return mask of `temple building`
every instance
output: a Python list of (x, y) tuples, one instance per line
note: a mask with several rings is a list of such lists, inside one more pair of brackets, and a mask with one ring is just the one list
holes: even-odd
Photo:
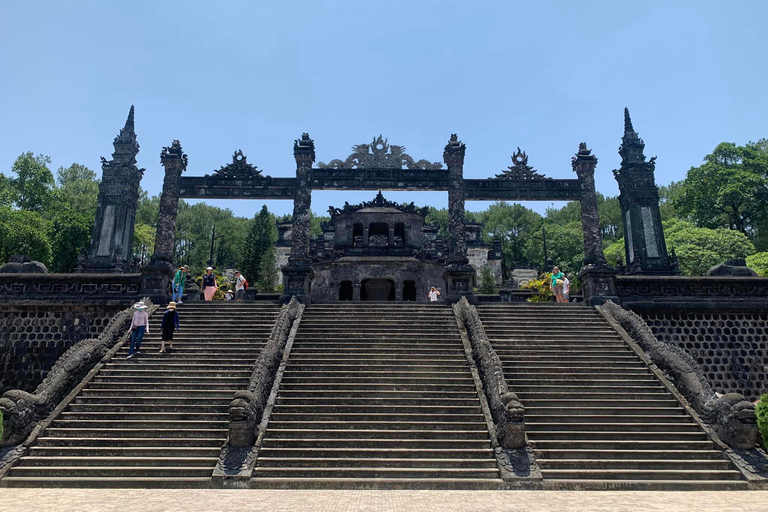
[[(322, 234), (311, 241), (310, 256), (314, 273), (311, 283), (311, 299), (315, 304), (339, 301), (425, 301), (431, 285), (444, 291), (443, 271), (448, 257), (448, 241), (439, 237), (439, 227), (426, 222), (428, 208), (418, 208), (413, 203), (400, 204), (389, 201), (379, 192), (373, 200), (356, 205), (345, 204), (342, 208), (329, 207), (330, 221), (322, 224)], [(497, 281), (501, 281), (501, 243), (497, 238), (489, 249), (483, 241), (480, 224), (468, 224), (467, 229), (468, 258), (479, 274), (483, 266), (488, 265)], [(286, 264), (290, 253), (292, 225), (281, 223), (278, 227), (277, 258), (278, 269)]]

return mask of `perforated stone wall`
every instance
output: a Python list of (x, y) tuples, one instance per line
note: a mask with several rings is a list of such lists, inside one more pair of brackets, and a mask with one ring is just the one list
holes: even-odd
[(700, 365), (709, 381), (718, 393), (738, 392), (755, 401), (762, 393), (768, 393), (768, 315), (751, 313), (670, 312), (640, 313), (657, 338), (661, 341), (673, 343), (688, 352)]
[(58, 358), (73, 345), (83, 339), (99, 335), (114, 314), (123, 307), (99, 306), (77, 306), (61, 307), (21, 306), (0, 308), (0, 394), (10, 389), (21, 389), (32, 392), (43, 379)]

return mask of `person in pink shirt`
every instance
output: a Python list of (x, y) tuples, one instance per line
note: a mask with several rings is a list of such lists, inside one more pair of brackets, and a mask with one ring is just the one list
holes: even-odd
[(140, 353), (140, 346), (145, 334), (148, 334), (149, 326), (147, 307), (142, 301), (134, 305), (135, 311), (132, 318), (131, 329), (131, 339), (129, 353), (127, 359), (133, 358), (134, 354)]

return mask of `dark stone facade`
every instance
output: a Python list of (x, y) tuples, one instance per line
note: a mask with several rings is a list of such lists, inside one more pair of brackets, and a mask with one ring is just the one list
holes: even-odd
[(103, 330), (109, 321), (123, 306), (113, 305), (76, 305), (68, 306), (52, 301), (45, 304), (33, 305), (0, 305), (0, 394), (10, 389), (20, 389), (30, 393), (40, 384), (59, 357), (79, 341), (96, 336)]

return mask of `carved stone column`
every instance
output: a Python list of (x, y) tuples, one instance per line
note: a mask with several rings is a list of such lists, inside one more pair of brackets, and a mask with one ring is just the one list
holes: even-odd
[(402, 284), (395, 283), (395, 289), (396, 295), (395, 299), (398, 303), (403, 301), (404, 289), (404, 284), (400, 283)]
[(584, 265), (578, 275), (582, 288), (585, 302), (591, 305), (599, 305), (611, 300), (618, 302), (615, 279), (617, 270), (607, 265), (603, 252), (596, 193), (594, 181), (594, 174), (597, 163), (597, 157), (591, 154), (585, 143), (581, 143), (577, 154), (572, 159), (572, 167), (577, 174), (581, 192), (581, 211), (585, 256)]
[(472, 290), (475, 279), (475, 269), (470, 264), (467, 256), (466, 233), (466, 226), (464, 208), (464, 191), (463, 166), (466, 146), (459, 141), (456, 134), (452, 134), (449, 142), (444, 149), (444, 161), (448, 168), (449, 230), (450, 234), (448, 263), (443, 274), (447, 286), (446, 295), (446, 303), (452, 304), (466, 297), (470, 303), (477, 303)]
[(572, 159), (572, 166), (577, 175), (581, 191), (581, 217), (584, 242), (585, 258), (584, 264), (606, 265), (606, 261), (603, 252), (602, 241), (594, 177), (595, 168), (597, 164), (597, 157), (591, 154), (591, 150), (587, 149), (586, 143), (581, 143), (577, 154)]
[(148, 296), (157, 303), (164, 304), (170, 299), (170, 285), (176, 269), (173, 264), (175, 237), (175, 227), (178, 208), (180, 181), (181, 174), (186, 170), (188, 159), (184, 153), (178, 140), (174, 140), (170, 147), (164, 147), (161, 153), (161, 163), (165, 169), (165, 174), (162, 193), (161, 197), (154, 252), (150, 264), (142, 269), (142, 294)]
[(110, 161), (101, 158), (103, 174), (99, 189), (96, 214), (87, 259), (84, 268), (84, 272), (129, 272), (140, 183), (144, 170), (138, 168), (136, 158), (139, 148), (134, 126), (134, 107), (131, 106), (125, 125), (113, 142), (114, 152)]
[(312, 172), (312, 165), (315, 160), (315, 152), (314, 143), (305, 132), (300, 139), (295, 141), (294, 148), (294, 155), (297, 167), (294, 194), (294, 206), (291, 253), (287, 264), (282, 270), (284, 278), (284, 292), (281, 302), (288, 303), (293, 295), (302, 303), (310, 303), (310, 288), (312, 276), (311, 262), (309, 257), (310, 239), (311, 176)]
[(353, 284), (353, 301), (356, 302), (360, 302), (361, 298), (361, 283), (358, 282)]
[(365, 225), (363, 229), (363, 247), (368, 247), (369, 243), (369, 225)]
[(173, 263), (176, 220), (178, 210), (180, 179), (188, 164), (188, 156), (184, 154), (179, 141), (175, 139), (170, 147), (164, 147), (161, 153), (161, 163), (165, 170), (163, 189), (160, 201), (160, 206), (154, 250), (152, 262), (161, 261)]
[(394, 244), (394, 227), (389, 227), (388, 230), (388, 246), (393, 248)]

